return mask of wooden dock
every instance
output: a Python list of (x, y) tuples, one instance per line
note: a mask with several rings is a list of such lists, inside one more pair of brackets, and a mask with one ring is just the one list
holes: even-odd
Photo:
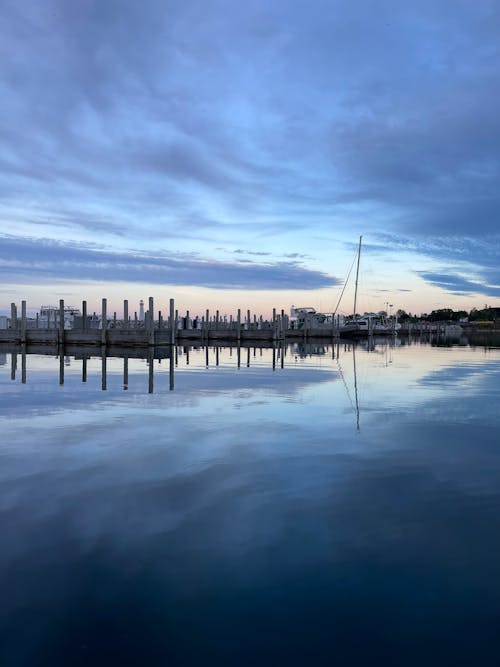
[(202, 317), (192, 317), (188, 311), (182, 317), (175, 308), (174, 299), (169, 299), (168, 316), (164, 317), (161, 310), (155, 312), (154, 301), (151, 296), (148, 301), (148, 309), (144, 314), (144, 319), (129, 316), (128, 300), (123, 301), (123, 315), (118, 318), (116, 312), (109, 316), (106, 299), (102, 299), (101, 314), (87, 315), (87, 301), (82, 302), (81, 315), (74, 318), (74, 324), (69, 329), (65, 320), (65, 301), (60, 299), (58, 310), (54, 312), (53, 320), (44, 323), (38, 318), (27, 318), (26, 301), (22, 301), (20, 317), (16, 304), (12, 302), (8, 328), (0, 330), (0, 342), (17, 344), (131, 347), (157, 347), (173, 345), (184, 342), (197, 342), (201, 343), (218, 342), (255, 344), (276, 343), (286, 340), (307, 340), (312, 338), (335, 339), (348, 336), (356, 331), (356, 327), (341, 327), (335, 322), (328, 326), (295, 328), (283, 310), (273, 309), (272, 318), (268, 319), (252, 314), (249, 309), (242, 317), (242, 310), (238, 309), (236, 317), (221, 316), (218, 310), (211, 314), (208, 308)]

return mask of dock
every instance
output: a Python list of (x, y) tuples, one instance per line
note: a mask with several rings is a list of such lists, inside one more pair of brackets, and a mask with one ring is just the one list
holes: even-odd
[(70, 326), (65, 315), (68, 309), (63, 299), (59, 300), (59, 305), (44, 322), (39, 316), (27, 318), (27, 301), (21, 301), (20, 314), (16, 303), (11, 303), (11, 314), (7, 321), (7, 328), (0, 328), (0, 343), (39, 345), (103, 346), (122, 347), (162, 347), (186, 342), (199, 343), (219, 342), (257, 344), (282, 342), (286, 340), (307, 340), (312, 338), (335, 339), (356, 333), (356, 326), (341, 326), (338, 320), (323, 326), (305, 326), (297, 329), (283, 310), (273, 309), (271, 319), (238, 308), (236, 316), (221, 315), (219, 311), (211, 312), (207, 309), (203, 316), (192, 317), (188, 311), (181, 315), (175, 307), (174, 299), (169, 299), (166, 316), (160, 309), (156, 311), (153, 297), (149, 297), (147, 310), (139, 314), (129, 315), (129, 300), (124, 300), (122, 315), (108, 312), (107, 299), (103, 298), (100, 313), (87, 314), (87, 301), (82, 301), (81, 315), (75, 316)]

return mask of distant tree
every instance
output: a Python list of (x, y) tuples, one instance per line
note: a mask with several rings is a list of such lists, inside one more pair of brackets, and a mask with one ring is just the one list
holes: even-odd
[(453, 319), (453, 310), (449, 308), (445, 308), (441, 309), (433, 310), (428, 317), (428, 320), (432, 322), (441, 321), (448, 321)]
[(469, 320), (473, 322), (476, 321), (495, 321), (496, 319), (500, 319), (500, 307), (486, 307), (486, 308), (479, 310), (475, 308), (472, 309), (469, 314)]
[(396, 313), (397, 318), (399, 322), (403, 323), (409, 321), (411, 318), (411, 314), (408, 314), (405, 310), (401, 309), (398, 309)]

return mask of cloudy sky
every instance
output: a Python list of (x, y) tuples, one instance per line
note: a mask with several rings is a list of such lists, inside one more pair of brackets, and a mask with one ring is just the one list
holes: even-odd
[[(364, 238), (360, 277), (361, 309), (380, 310), (387, 302), (417, 313), (441, 307), (473, 307), (500, 303), (500, 3), (495, 0), (371, 0), (248, 0), (244, 2), (209, 0), (3, 0), (0, 21), (0, 308), (4, 312), (12, 300), (27, 298), (31, 308), (64, 297), (68, 303), (87, 298), (95, 306), (103, 295), (118, 309), (120, 300), (154, 297), (161, 303), (174, 295), (180, 308), (250, 308), (265, 313), (273, 306), (288, 308), (292, 303), (332, 310), (353, 260), (359, 235)], [(352, 310), (349, 290), (340, 310)]]

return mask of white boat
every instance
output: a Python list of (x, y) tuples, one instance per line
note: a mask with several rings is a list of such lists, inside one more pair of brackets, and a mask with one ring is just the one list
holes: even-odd
[(345, 321), (345, 324), (349, 326), (355, 326), (358, 332), (368, 335), (374, 335), (378, 334), (382, 335), (389, 334), (397, 334), (397, 331), (401, 329), (400, 323), (398, 323), (396, 318), (388, 318), (384, 315), (376, 314), (366, 314), (362, 316), (356, 316)]
[(331, 331), (334, 325), (338, 326), (339, 322), (332, 313), (326, 313), (318, 312), (315, 308), (307, 306), (296, 307), (292, 304), (290, 312), (290, 328), (294, 330), (301, 330), (305, 328), (310, 329), (325, 329), (325, 331)]
[[(38, 324), (39, 328), (58, 328), (60, 319), (60, 310), (58, 306), (48, 305), (41, 305), (40, 312), (38, 318)], [(72, 306), (65, 306), (63, 315), (64, 319), (64, 329), (72, 329), (74, 325), (74, 318), (80, 316), (80, 310)]]

